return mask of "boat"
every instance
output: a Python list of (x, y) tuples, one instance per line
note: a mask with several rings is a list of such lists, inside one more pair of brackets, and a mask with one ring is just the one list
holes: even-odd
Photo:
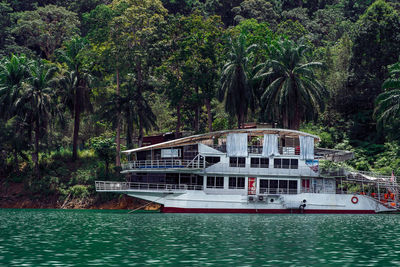
[(304, 132), (286, 129), (268, 128), (256, 128), (219, 131), (189, 136), (124, 151), (127, 160), (122, 166), (121, 173), (125, 174), (126, 181), (95, 181), (96, 191), (120, 193), (161, 205), (161, 212), (170, 213), (345, 213), (357, 214), (398, 211), (398, 185), (393, 176), (386, 176), (365, 172), (359, 172), (339, 166), (341, 162), (354, 158), (353, 152), (321, 148), (317, 147), (320, 137)]

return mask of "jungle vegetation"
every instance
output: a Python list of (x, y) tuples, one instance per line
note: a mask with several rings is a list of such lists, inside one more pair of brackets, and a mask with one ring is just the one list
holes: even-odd
[(38, 181), (57, 180), (57, 171), (49, 172), (49, 166), (59, 159), (74, 165), (77, 171), (90, 156), (104, 171), (104, 180), (112, 173), (117, 175), (120, 163), (119, 150), (142, 145), (144, 135), (166, 132), (186, 132), (197, 133), (241, 127), (247, 122), (265, 123), (281, 127), (304, 130), (322, 136), (321, 147), (355, 150), (357, 159), (349, 163), (356, 169), (400, 174), (400, 135), (398, 130), (400, 125), (400, 4), (394, 0), (298, 0), (77, 0), (69, 1), (49, 0), (15, 1), (2, 0), (0, 6), (0, 177), (24, 177), (31, 185)]

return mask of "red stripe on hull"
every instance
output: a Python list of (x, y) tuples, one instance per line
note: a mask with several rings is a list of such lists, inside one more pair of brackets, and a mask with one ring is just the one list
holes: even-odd
[[(235, 209), (219, 209), (197, 208), (186, 208), (166, 207), (162, 207), (161, 212), (168, 213), (250, 213), (269, 214), (273, 214), (302, 213), (301, 210), (295, 209), (291, 210), (291, 209)], [(306, 209), (302, 212), (305, 214), (374, 214), (377, 213), (373, 210), (333, 210), (311, 209)]]

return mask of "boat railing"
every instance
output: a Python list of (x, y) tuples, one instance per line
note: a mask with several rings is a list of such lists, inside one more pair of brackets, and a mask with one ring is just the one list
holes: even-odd
[(175, 168), (173, 169), (179, 168), (200, 169), (204, 168), (208, 165), (205, 161), (201, 160), (189, 160), (173, 159), (170, 159), (166, 160), (144, 160), (132, 161), (122, 164), (122, 169), (124, 170), (137, 169), (168, 169)]
[[(298, 146), (278, 146), (278, 150), (281, 155), (300, 155), (300, 147)], [(251, 154), (262, 154), (263, 148), (263, 146), (257, 145), (252, 145), (248, 146), (248, 153)], [(223, 145), (208, 145), (211, 147), (221, 152), (226, 153), (227, 151), (226, 144), (221, 144)]]
[(271, 195), (292, 194), (298, 194), (298, 190), (297, 189), (279, 188), (260, 188), (259, 191), (260, 194)]
[(200, 185), (174, 184), (165, 184), (145, 183), (127, 182), (105, 181), (96, 181), (95, 184), (96, 191), (133, 191), (137, 190), (160, 191), (175, 191), (198, 190), (202, 190), (204, 186)]
[(227, 163), (216, 163), (215, 165), (209, 166), (203, 171), (207, 174), (218, 176), (218, 174), (225, 174), (233, 176), (236, 175), (252, 176), (265, 175), (294, 176), (315, 177), (319, 176), (319, 171), (318, 166), (304, 166), (292, 165), (294, 166), (281, 165), (275, 168), (273, 164), (266, 165), (258, 164), (260, 165), (248, 164), (238, 165)]

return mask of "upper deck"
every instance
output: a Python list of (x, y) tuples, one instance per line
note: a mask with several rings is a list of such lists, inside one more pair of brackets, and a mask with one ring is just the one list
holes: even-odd
[(314, 176), (318, 175), (318, 158), (329, 158), (335, 160), (352, 157), (352, 152), (314, 148), (320, 140), (318, 136), (299, 131), (270, 128), (266, 129), (244, 129), (214, 132), (205, 134), (196, 135), (124, 151), (128, 156), (128, 162), (123, 165), (123, 172), (188, 172), (197, 173), (201, 172), (216, 173), (221, 172), (230, 174), (279, 175), (289, 175)]

